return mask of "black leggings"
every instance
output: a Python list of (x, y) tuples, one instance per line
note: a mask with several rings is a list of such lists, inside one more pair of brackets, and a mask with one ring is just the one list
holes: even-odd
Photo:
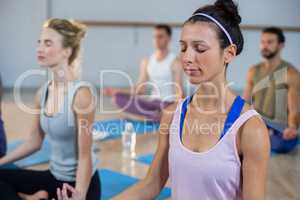
[[(56, 190), (58, 188), (62, 188), (63, 183), (67, 183), (75, 187), (75, 182), (67, 182), (59, 181), (51, 174), (49, 170), (45, 171), (28, 170), (18, 169), (0, 169), (0, 200), (22, 200), (17, 194), (19, 192), (27, 194), (33, 194), (41, 190), (47, 191), (49, 195), (49, 199), (53, 198), (57, 199)], [(98, 173), (97, 171), (93, 176), (90, 183), (87, 195), (87, 200), (100, 200), (101, 192), (101, 185)]]

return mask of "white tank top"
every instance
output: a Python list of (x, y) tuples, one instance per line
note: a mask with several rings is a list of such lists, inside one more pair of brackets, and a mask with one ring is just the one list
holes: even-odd
[(172, 101), (176, 99), (174, 88), (174, 82), (173, 80), (171, 67), (176, 57), (176, 55), (172, 53), (169, 53), (163, 60), (159, 61), (158, 62), (154, 54), (149, 58), (148, 67), (147, 65), (147, 70), (150, 82), (151, 94), (152, 98), (157, 98), (166, 101)]

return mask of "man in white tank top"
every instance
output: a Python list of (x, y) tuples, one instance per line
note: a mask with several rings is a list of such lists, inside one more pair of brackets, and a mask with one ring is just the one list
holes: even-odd
[[(113, 97), (113, 101), (120, 109), (121, 107), (126, 118), (141, 120), (160, 121), (160, 114), (162, 109), (173, 102), (176, 98), (180, 98), (183, 96), (182, 87), (182, 73), (180, 63), (175, 54), (171, 53), (169, 50), (169, 45), (172, 33), (171, 29), (168, 25), (160, 24), (155, 26), (153, 34), (153, 41), (155, 50), (153, 54), (148, 58), (143, 59), (140, 66), (140, 72), (138, 81), (133, 87), (128, 89), (110, 88), (105, 88), (103, 92), (106, 95)], [(150, 90), (150, 95), (147, 95), (147, 90)]]

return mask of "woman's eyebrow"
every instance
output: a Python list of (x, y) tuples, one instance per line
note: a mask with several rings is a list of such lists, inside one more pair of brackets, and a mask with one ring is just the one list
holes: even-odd
[[(192, 43), (198, 43), (207, 44), (204, 40), (193, 40)], [(185, 41), (181, 40), (178, 41), (181, 43), (185, 43)]]
[(48, 39), (45, 39), (44, 42), (48, 42), (46, 43), (51, 42), (52, 44), (52, 40)]
[(195, 43), (208, 44), (203, 40), (195, 40), (191, 42)]

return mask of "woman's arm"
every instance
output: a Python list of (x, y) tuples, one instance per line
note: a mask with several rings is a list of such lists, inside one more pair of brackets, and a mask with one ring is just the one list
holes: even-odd
[(91, 180), (92, 174), (92, 135), (91, 128), (94, 121), (96, 103), (95, 98), (92, 94), (89, 88), (85, 87), (81, 87), (77, 92), (74, 99), (73, 109), (75, 113), (77, 122), (78, 138), (78, 166), (76, 176), (76, 188), (82, 195), (82, 199), (85, 199), (87, 194), (88, 188)]
[(149, 81), (148, 73), (148, 69), (147, 71), (148, 65), (148, 60), (149, 59), (145, 58), (141, 61), (140, 67), (139, 76), (137, 83), (136, 83), (133, 88), (133, 92), (136, 94), (145, 94), (146, 92), (147, 84), (146, 86), (148, 79)]
[(269, 160), (270, 148), (269, 135), (267, 129), (262, 120), (256, 117), (255, 117), (248, 120), (242, 128), (241, 131), (240, 147), (242, 155), (243, 155), (242, 166), (243, 187), (242, 188), (243, 200), (266, 200), (266, 183), (268, 162)]
[(158, 134), (159, 134), (159, 142), (157, 150), (153, 161), (151, 165), (145, 178), (135, 185), (120, 194), (111, 200), (146, 200), (153, 199), (158, 196), (160, 192), (164, 186), (169, 176), (168, 165), (169, 136), (169, 130), (173, 116), (173, 113), (176, 108), (176, 104), (172, 104), (163, 111)]
[[(32, 114), (34, 115), (32, 128), (31, 129), (30, 133), (26, 138), (24, 142), (16, 149), (10, 153), (0, 159), (0, 165), (4, 165), (5, 164), (14, 162), (28, 156), (37, 151), (41, 148), (44, 137), (44, 134), (40, 126), (40, 114)], [(35, 107), (34, 105), (35, 110), (40, 110), (40, 90), (39, 90), (36, 95), (35, 100)]]

